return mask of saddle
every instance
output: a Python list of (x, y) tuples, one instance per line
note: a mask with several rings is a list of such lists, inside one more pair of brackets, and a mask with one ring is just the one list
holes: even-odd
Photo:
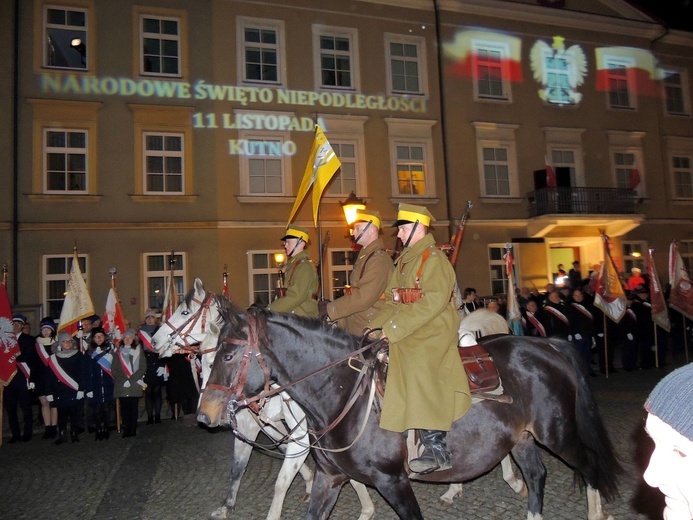
[[(468, 380), (472, 398), (491, 399), (506, 402), (502, 395), (490, 394), (501, 387), (500, 376), (491, 356), (482, 345), (477, 344), (472, 346), (460, 347), (458, 349)], [(384, 346), (377, 353), (375, 367), (376, 391), (378, 398), (383, 399), (389, 361), (389, 346)]]

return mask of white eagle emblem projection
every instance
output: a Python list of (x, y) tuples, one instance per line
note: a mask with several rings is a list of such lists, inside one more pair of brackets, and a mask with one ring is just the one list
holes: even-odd
[(544, 87), (538, 91), (540, 98), (548, 103), (564, 105), (578, 105), (583, 97), (576, 89), (583, 84), (587, 71), (587, 60), (584, 52), (577, 44), (566, 49), (563, 37), (554, 36), (552, 46), (539, 39), (531, 49), (530, 58), (534, 79)]

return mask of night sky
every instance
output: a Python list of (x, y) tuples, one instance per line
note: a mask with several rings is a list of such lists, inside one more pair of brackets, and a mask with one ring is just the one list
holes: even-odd
[(647, 12), (662, 20), (667, 25), (672, 28), (690, 31), (693, 31), (693, 0), (628, 0), (633, 4), (641, 7)]

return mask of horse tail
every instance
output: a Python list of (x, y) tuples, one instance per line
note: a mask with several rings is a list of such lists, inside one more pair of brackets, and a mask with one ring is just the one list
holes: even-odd
[(598, 490), (605, 500), (609, 501), (618, 495), (618, 481), (623, 469), (616, 455), (613, 445), (599, 413), (597, 403), (590, 386), (584, 362), (577, 350), (571, 343), (557, 338), (549, 338), (550, 343), (563, 359), (569, 362), (574, 371), (577, 384), (576, 417), (577, 433), (585, 452), (587, 463), (586, 467), (576, 471), (584, 478), (591, 487)]

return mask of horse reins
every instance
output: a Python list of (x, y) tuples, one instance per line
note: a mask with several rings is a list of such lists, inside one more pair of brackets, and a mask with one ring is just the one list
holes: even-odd
[(208, 292), (202, 301), (193, 297), (191, 301), (200, 304), (200, 308), (194, 313), (182, 324), (178, 327), (174, 327), (168, 319), (163, 324), (173, 329), (169, 336), (169, 340), (172, 344), (176, 338), (181, 338), (184, 344), (176, 343), (174, 344), (187, 353), (204, 354), (213, 351), (217, 347), (200, 352), (198, 347), (187, 342), (188, 338), (193, 335), (190, 333), (201, 319), (201, 333), (204, 334), (207, 322), (207, 314), (212, 301), (215, 296), (214, 293)]

